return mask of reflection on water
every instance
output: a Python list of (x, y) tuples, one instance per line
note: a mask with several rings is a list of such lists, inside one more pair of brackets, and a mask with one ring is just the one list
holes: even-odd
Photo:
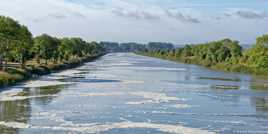
[(140, 56), (129, 53), (116, 53), (107, 55), (94, 62), (87, 63), (81, 67), (41, 77), (37, 80), (28, 82), (11, 88), (0, 93), (0, 134), (24, 134), (47, 133), (56, 134), (77, 133), (81, 134), (94, 133), (113, 134), (136, 133), (162, 134), (166, 133), (183, 134), (211, 134), (215, 133), (226, 134), (254, 134), (259, 133), (263, 134), (268, 133), (268, 90), (267, 81), (240, 74), (226, 73), (209, 70), (198, 66), (175, 63), (158, 59)]
[(268, 91), (268, 83), (264, 82), (266, 83), (262, 82), (264, 83), (256, 82), (251, 82), (250, 86), (251, 88), (251, 89), (255, 90), (264, 91)]
[(251, 101), (252, 105), (256, 107), (256, 111), (264, 113), (268, 112), (268, 98), (260, 97), (254, 97), (256, 98), (252, 98)]
[(217, 89), (230, 90), (238, 89), (241, 87), (234, 85), (215, 85), (211, 87)]
[[(48, 97), (43, 97), (30, 99), (26, 99), (20, 100), (21, 99), (16, 100), (16, 99), (9, 101), (0, 101), (0, 121), (10, 122), (14, 122), (23, 123), (27, 124), (27, 123), (31, 116), (31, 102), (35, 102), (41, 105), (45, 105), (51, 102), (51, 100), (55, 97)], [(18, 97), (36, 96), (49, 95), (53, 95), (59, 93), (66, 86), (61, 85), (57, 85), (55, 86), (51, 86), (35, 88), (26, 88), (21, 91), (11, 95), (15, 98)], [(0, 132), (1, 134), (10, 133), (17, 133), (19, 132), (17, 128), (13, 128), (2, 126), (0, 124)]]
[(199, 77), (199, 79), (203, 79), (214, 80), (227, 81), (232, 81), (237, 82), (242, 81), (238, 78), (229, 78), (215, 77)]
[[(30, 116), (30, 112), (31, 110), (29, 106), (29, 100), (24, 100), (26, 101), (21, 101), (15, 102), (17, 101), (5, 102), (0, 102), (0, 120), (3, 121), (10, 121), (21, 122), (26, 123), (28, 120)], [(4, 126), (0, 126), (0, 132), (1, 134), (10, 133), (17, 133), (18, 131), (17, 129), (9, 128), (8, 128)]]

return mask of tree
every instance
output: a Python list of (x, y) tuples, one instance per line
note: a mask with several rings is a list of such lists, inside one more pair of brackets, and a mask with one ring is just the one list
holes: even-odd
[(73, 53), (74, 45), (72, 41), (68, 38), (62, 38), (64, 39), (60, 39), (59, 52), (59, 56), (61, 60), (66, 59), (64, 60), (69, 60), (69, 59), (72, 55)]
[(53, 58), (56, 58), (54, 57), (57, 52), (58, 54), (58, 41), (54, 38), (46, 34), (43, 34), (39, 36), (34, 39), (34, 45), (33, 49), (34, 53), (36, 56), (38, 62), (40, 61), (40, 57), (41, 58), (45, 59), (46, 62), (45, 62), (47, 65), (47, 61)]
[(23, 66), (24, 68), (25, 64), (27, 57), (28, 56), (30, 51), (29, 51), (33, 46), (33, 40), (31, 32), (30, 32), (26, 26), (22, 26), (20, 29), (19, 34), (19, 42), (17, 43), (16, 44), (14, 48), (16, 54), (18, 55), (17, 60), (20, 61), (21, 65), (22, 68)]
[(268, 48), (268, 35), (264, 35), (262, 36), (257, 38), (256, 43), (256, 45), (260, 46), (260, 45), (265, 47)]
[(83, 55), (83, 50), (85, 46), (86, 42), (80, 38), (71, 38), (71, 40), (73, 44), (73, 56), (82, 57)]
[(88, 43), (88, 41), (85, 45), (84, 53), (87, 55), (93, 55), (94, 51), (96, 48), (97, 43), (96, 42)]
[(5, 60), (7, 64), (7, 58), (10, 53), (10, 52), (14, 46), (14, 44), (18, 43), (19, 41), (17, 40), (18, 38), (20, 26), (18, 22), (8, 17), (2, 16), (0, 16), (0, 64), (1, 66), (4, 60)]
[(20, 62), (21, 67), (25, 67), (25, 64), (28, 59), (35, 57), (40, 64), (40, 59), (46, 59), (46, 65), (48, 60), (52, 60), (56, 62), (63, 59), (68, 60), (72, 56), (75, 58), (90, 55), (95, 55), (103, 53), (105, 51), (103, 47), (99, 44), (95, 42), (89, 43), (80, 38), (67, 38), (59, 39), (55, 37), (52, 37), (46, 34), (43, 34), (34, 38), (34, 40), (31, 33), (26, 26), (20, 24), (16, 21), (11, 18), (3, 16), (0, 16), (0, 63), (1, 69), (4, 62), (7, 68), (7, 62), (11, 61), (12, 62)]
[(267, 68), (268, 66), (268, 35), (264, 35), (262, 36), (257, 38), (256, 41), (256, 45), (252, 46), (254, 47), (249, 49), (245, 52), (244, 57), (245, 57), (247, 66), (258, 68)]
[(31, 33), (26, 26), (23, 26), (21, 25), (16, 21), (8, 17), (0, 16), (0, 63), (1, 65), (4, 58), (7, 64), (7, 57), (13, 52), (14, 52), (14, 56), (13, 56), (16, 60), (20, 61), (22, 67), (24, 67), (24, 66), (26, 59), (25, 59), (27, 55), (29, 52), (29, 50), (32, 46), (33, 42)]
[(183, 50), (182, 54), (184, 55), (182, 56), (189, 57), (187, 56), (192, 56), (192, 47), (190, 45), (186, 45)]

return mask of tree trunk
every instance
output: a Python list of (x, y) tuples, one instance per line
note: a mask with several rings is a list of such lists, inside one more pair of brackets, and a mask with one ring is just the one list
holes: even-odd
[(55, 57), (53, 60), (54, 64), (58, 63), (57, 62), (57, 59)]
[(0, 59), (0, 68), (2, 71), (3, 67), (3, 59), (1, 54)]
[(38, 55), (36, 58), (38, 64), (40, 64), (40, 59)]
[(23, 55), (21, 55), (21, 68), (25, 68), (25, 59)]
[(6, 70), (8, 66), (8, 59), (6, 57), (5, 61), (4, 70)]

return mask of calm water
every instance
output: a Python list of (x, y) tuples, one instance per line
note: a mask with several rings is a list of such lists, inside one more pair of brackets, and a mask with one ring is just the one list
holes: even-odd
[(254, 79), (247, 75), (225, 73), (213, 71), (193, 65), (180, 64), (158, 59), (140, 56), (129, 53), (116, 53), (114, 54), (109, 54), (93, 62), (87, 63), (81, 67), (42, 77), (37, 80), (32, 81), (4, 90), (0, 93), (0, 134), (85, 134), (90, 133), (113, 134), (138, 134), (142, 133), (155, 134), (166, 134), (170, 133), (185, 134), (204, 134), (209, 133), (232, 134), (268, 134), (268, 83), (263, 80)]

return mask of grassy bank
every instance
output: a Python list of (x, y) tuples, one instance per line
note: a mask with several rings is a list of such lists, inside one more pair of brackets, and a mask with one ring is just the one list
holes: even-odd
[(64, 37), (60, 38), (51, 36), (45, 33), (38, 36), (34, 37), (30, 31), (25, 25), (21, 24), (17, 21), (12, 18), (5, 16), (0, 16), (0, 87), (3, 87), (15, 84), (34, 77), (51, 73), (57, 71), (72, 68), (80, 65), (84, 63), (95, 59), (102, 55), (106, 51), (104, 47), (98, 43), (94, 41), (89, 42), (82, 39), (78, 37)]
[(84, 63), (92, 61), (100, 57), (101, 56), (103, 56), (103, 54), (101, 55), (91, 56), (87, 56), (80, 58), (74, 58), (68, 61), (66, 61), (58, 63), (54, 63), (52, 62), (45, 65), (41, 65), (34, 63), (30, 63), (23, 69), (19, 67), (8, 67), (4, 70), (0, 71), (0, 88), (13, 85), (36, 77), (48, 74), (55, 72), (73, 68), (83, 65)]
[(263, 35), (265, 36), (258, 37), (255, 45), (248, 49), (242, 49), (238, 42), (228, 39), (221, 40), (219, 41), (215, 41), (203, 44), (187, 45), (184, 47), (171, 50), (142, 51), (137, 53), (138, 54), (146, 56), (154, 57), (190, 64), (194, 64), (201, 65), (210, 69), (223, 71), (230, 72), (244, 73), (263, 78), (268, 79), (268, 35)]
[(252, 68), (243, 65), (237, 64), (236, 65), (227, 63), (217, 63), (213, 65), (210, 65), (205, 62), (206, 61), (198, 60), (198, 58), (193, 57), (189, 58), (185, 57), (186, 58), (179, 58), (169, 57), (157, 55), (151, 53), (143, 52), (138, 52), (135, 54), (151, 57), (158, 58), (166, 60), (168, 60), (180, 63), (192, 64), (199, 65), (205, 67), (209, 69), (226, 72), (231, 72), (238, 73), (249, 74), (253, 75), (257, 77), (260, 77), (268, 79), (268, 69), (264, 69)]

